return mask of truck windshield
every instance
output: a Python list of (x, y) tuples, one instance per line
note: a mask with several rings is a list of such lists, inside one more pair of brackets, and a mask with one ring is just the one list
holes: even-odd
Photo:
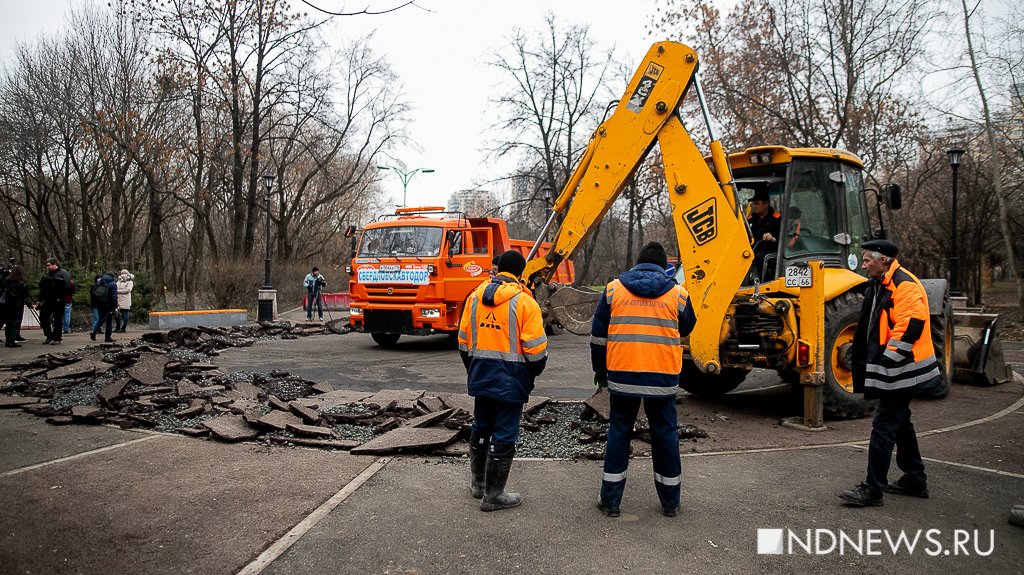
[(420, 226), (392, 226), (388, 227), (365, 229), (362, 235), (357, 257), (437, 257), (440, 252), (442, 236), (442, 229), (438, 227)]

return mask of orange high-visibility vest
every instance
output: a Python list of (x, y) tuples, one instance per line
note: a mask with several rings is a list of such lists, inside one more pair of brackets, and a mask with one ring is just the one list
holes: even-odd
[(607, 345), (607, 371), (644, 372), (679, 375), (682, 365), (682, 352), (679, 327), (679, 316), (687, 304), (688, 292), (681, 286), (675, 286), (664, 294), (655, 298), (635, 296), (616, 279), (609, 283), (606, 289), (606, 297), (610, 305), (611, 316), (608, 328)]

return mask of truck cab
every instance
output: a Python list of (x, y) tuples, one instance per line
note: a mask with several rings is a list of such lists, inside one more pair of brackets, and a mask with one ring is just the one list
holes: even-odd
[[(481, 282), (488, 280), (493, 256), (513, 248), (527, 255), (532, 245), (530, 241), (509, 239), (505, 220), (498, 218), (470, 218), (459, 212), (448, 212), (439, 207), (402, 208), (365, 226), (359, 235), (354, 256), (349, 267), (350, 323), (353, 330), (370, 333), (376, 343), (383, 346), (394, 345), (402, 335), (457, 334), (459, 321), (466, 299)], [(566, 260), (558, 269), (559, 280), (569, 284), (574, 280), (572, 264)], [(544, 255), (550, 244), (541, 244), (538, 254)]]

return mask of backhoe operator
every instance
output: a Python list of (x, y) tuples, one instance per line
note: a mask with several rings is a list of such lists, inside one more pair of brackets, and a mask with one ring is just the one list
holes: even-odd
[(769, 196), (767, 190), (762, 189), (756, 191), (750, 202), (751, 213), (747, 220), (751, 230), (754, 243), (754, 269), (759, 281), (765, 281), (773, 279), (773, 270), (763, 270), (764, 262), (766, 256), (777, 252), (781, 226), (781, 215), (770, 205)]

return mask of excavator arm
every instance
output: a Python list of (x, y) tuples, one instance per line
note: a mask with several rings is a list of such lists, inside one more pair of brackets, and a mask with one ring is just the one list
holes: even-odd
[(720, 371), (719, 345), (728, 326), (724, 316), (749, 267), (753, 256), (748, 228), (739, 208), (725, 154), (712, 130), (712, 166), (708, 165), (675, 113), (689, 88), (695, 87), (710, 128), (710, 122), (696, 76), (699, 58), (690, 47), (669, 41), (653, 44), (628, 86), (614, 113), (596, 129), (578, 166), (556, 200), (551, 218), (541, 235), (543, 239), (557, 215), (563, 215), (550, 251), (543, 257), (529, 259), (523, 277), (548, 281), (560, 261), (571, 258), (600, 222), (655, 142), (660, 146), (682, 265), (686, 274), (685, 285), (699, 320), (689, 339), (689, 353), (698, 367), (711, 374)]

